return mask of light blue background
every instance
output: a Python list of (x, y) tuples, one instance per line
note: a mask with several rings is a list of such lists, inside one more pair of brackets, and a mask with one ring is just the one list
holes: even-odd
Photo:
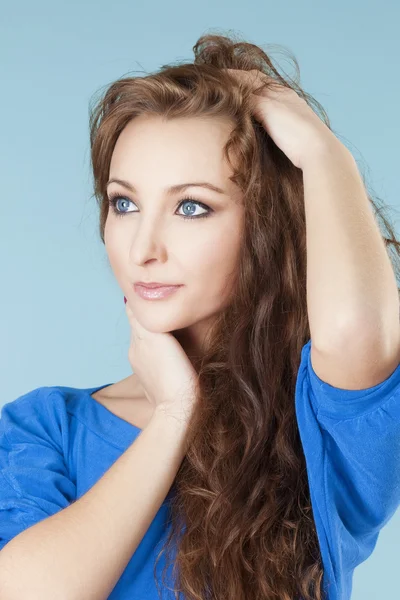
[[(398, 212), (400, 194), (399, 39), (400, 5), (393, 0), (384, 2), (309, 2), (250, 1), (236, 4), (231, 0), (195, 3), (173, 0), (169, 2), (75, 1), (10, 1), (2, 4), (0, 25), (1, 179), (0, 226), (1, 286), (0, 355), (2, 391), (0, 406), (39, 386), (94, 387), (122, 379), (132, 373), (127, 356), (130, 334), (122, 294), (108, 265), (106, 253), (98, 235), (98, 209), (92, 195), (89, 165), (88, 102), (101, 87), (124, 75), (154, 71), (164, 64), (193, 57), (192, 47), (200, 35), (208, 32), (227, 33), (232, 30), (255, 44), (281, 44), (294, 52), (300, 64), (302, 86), (320, 101), (328, 112), (334, 131), (353, 153), (374, 192)], [(381, 532), (374, 554), (354, 572), (353, 600), (392, 600), (398, 587), (397, 573), (400, 542), (400, 511)], [(291, 66), (282, 54), (272, 54), (292, 76)], [(391, 211), (390, 218), (394, 220), (398, 236), (400, 215)]]

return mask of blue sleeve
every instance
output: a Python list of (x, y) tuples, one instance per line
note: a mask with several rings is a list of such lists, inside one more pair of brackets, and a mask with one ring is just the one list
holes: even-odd
[(15, 536), (34, 524), (66, 507), (76, 498), (76, 487), (69, 477), (64, 455), (66, 440), (65, 433), (67, 425), (66, 413), (62, 406), (62, 398), (52, 395), (48, 388), (38, 388), (3, 406), (0, 415), (0, 550)]
[(331, 540), (339, 540), (342, 545), (342, 559), (347, 556), (354, 567), (367, 559), (375, 547), (380, 530), (388, 523), (400, 505), (400, 364), (386, 380), (370, 388), (359, 390), (346, 390), (334, 387), (319, 378), (312, 367), (309, 342), (303, 350), (304, 379), (302, 379), (303, 397), (309, 396), (323, 441), (324, 453), (323, 485)]

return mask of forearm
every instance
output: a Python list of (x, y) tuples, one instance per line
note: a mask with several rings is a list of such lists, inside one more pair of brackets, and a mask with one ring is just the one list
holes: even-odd
[(379, 229), (374, 217), (356, 161), (348, 149), (337, 140), (311, 156), (303, 170), (307, 239), (307, 302), (311, 336), (316, 346), (322, 349), (341, 347), (355, 334), (371, 342), (391, 339), (394, 333), (398, 338), (399, 320), (399, 303), (396, 278)]
[(82, 600), (82, 589), (86, 600), (106, 600), (119, 579), (150, 525), (170, 489), (186, 451), (186, 425), (156, 412), (149, 424), (134, 442), (91, 489), (79, 499), (65, 509), (25, 530), (8, 543), (0, 553), (0, 597), (4, 600), (20, 600), (25, 597), (31, 600)]

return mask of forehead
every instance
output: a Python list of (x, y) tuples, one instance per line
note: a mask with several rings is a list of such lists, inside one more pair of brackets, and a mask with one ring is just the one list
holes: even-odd
[(178, 182), (184, 174), (186, 178), (201, 179), (212, 178), (216, 184), (224, 182), (231, 174), (231, 170), (223, 155), (223, 149), (233, 125), (227, 120), (200, 117), (192, 118), (165, 120), (158, 116), (141, 116), (130, 121), (121, 133), (114, 148), (110, 166), (110, 177), (132, 180), (139, 184), (143, 176), (148, 183), (149, 175), (162, 179), (165, 184)]

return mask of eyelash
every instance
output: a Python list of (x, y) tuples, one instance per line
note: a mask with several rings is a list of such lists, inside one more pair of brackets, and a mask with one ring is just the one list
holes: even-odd
[[(176, 211), (183, 203), (188, 202), (196, 204), (202, 208), (208, 210), (208, 212), (200, 215), (194, 216), (190, 216), (180, 215), (183, 219), (188, 220), (193, 220), (202, 218), (209, 217), (212, 212), (215, 212), (211, 208), (191, 196), (187, 196), (177, 204)], [(109, 203), (112, 207), (113, 213), (118, 217), (122, 217), (129, 212), (121, 212), (116, 209), (116, 204), (119, 199), (129, 200), (127, 201), (132, 202), (126, 197), (118, 193), (111, 193), (108, 199)], [(136, 211), (130, 211), (131, 213), (138, 212)]]

